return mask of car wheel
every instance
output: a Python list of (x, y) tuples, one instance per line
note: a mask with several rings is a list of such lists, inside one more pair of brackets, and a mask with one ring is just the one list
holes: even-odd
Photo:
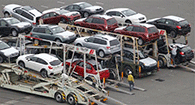
[(143, 45), (144, 42), (142, 38), (140, 38), (137, 40), (138, 44), (139, 45)]
[(6, 18), (10, 17), (10, 15), (7, 11), (6, 13), (5, 11), (4, 16)]
[(4, 61), (3, 57), (1, 55), (0, 57), (0, 63), (3, 63)]
[(20, 66), (24, 68), (25, 68), (25, 65), (23, 61), (21, 61), (17, 64)]
[(170, 37), (172, 38), (176, 38), (177, 35), (175, 31), (171, 31), (169, 34)]
[(133, 23), (129, 20), (126, 20), (125, 23), (127, 23), (131, 24)]
[(105, 55), (104, 51), (102, 50), (101, 49), (98, 53), (98, 54), (100, 57), (104, 57)]
[(59, 101), (60, 103), (65, 101), (63, 98), (62, 92), (56, 92), (55, 95), (55, 99), (58, 103)]
[(124, 76), (126, 76), (127, 77), (129, 73), (129, 71), (133, 72), (131, 67), (130, 66), (126, 66), (123, 71), (124, 72)]
[(11, 32), (13, 37), (16, 37), (18, 34), (18, 32), (14, 29), (13, 28)]
[(86, 18), (90, 15), (89, 14), (88, 12), (84, 12), (84, 15), (83, 13), (84, 18)]
[(66, 23), (66, 20), (63, 18), (61, 18), (61, 22)]
[(41, 70), (41, 72), (40, 72), (42, 77), (44, 78), (48, 77), (47, 72), (46, 70)]
[(69, 94), (67, 98), (67, 102), (71, 105), (75, 105), (76, 104), (75, 99), (75, 97), (71, 94)]
[(166, 63), (165, 58), (160, 56), (158, 60), (159, 62), (159, 67), (161, 68), (165, 67)]

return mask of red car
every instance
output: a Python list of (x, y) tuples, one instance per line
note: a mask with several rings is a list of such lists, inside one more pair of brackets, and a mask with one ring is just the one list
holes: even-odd
[(87, 18), (85, 18), (79, 19), (74, 22), (75, 25), (84, 27), (89, 28), (100, 30), (105, 31), (110, 31), (110, 32), (114, 31), (115, 28), (118, 28), (118, 24), (116, 20), (115, 19), (115, 18), (105, 15), (100, 15), (96, 14), (98, 15), (93, 15)]
[[(84, 61), (79, 59), (74, 59), (72, 64), (72, 68), (74, 68), (76, 66), (75, 70), (74, 71), (79, 75), (83, 77), (84, 77)], [(96, 68), (96, 64), (95, 60), (88, 60), (86, 63), (86, 73), (88, 73), (93, 75), (97, 75), (98, 73), (97, 69)], [(108, 69), (106, 68), (103, 69), (101, 65), (98, 63), (99, 71), (100, 75), (100, 79), (101, 81), (104, 77), (105, 79), (109, 78), (110, 74)], [(66, 59), (66, 63), (69, 67), (70, 65), (70, 63), (71, 59), (67, 60)]]
[(134, 25), (132, 24), (125, 27), (116, 28), (114, 31), (116, 33), (127, 35), (136, 37), (140, 38), (138, 39), (138, 43), (139, 45), (143, 45), (143, 44), (151, 41), (155, 41), (155, 40), (159, 39), (160, 35), (158, 29), (157, 30), (156, 26), (148, 24), (142, 23), (144, 24), (139, 24), (135, 25), (134, 23)]
[(77, 19), (80, 19), (81, 17), (80, 13), (78, 12), (72, 12), (65, 10), (60, 10), (60, 8), (54, 8), (52, 9), (51, 9), (43, 11), (43, 15), (40, 17), (39, 21), (40, 23), (49, 24), (57, 24), (61, 21), (64, 23), (71, 23)]

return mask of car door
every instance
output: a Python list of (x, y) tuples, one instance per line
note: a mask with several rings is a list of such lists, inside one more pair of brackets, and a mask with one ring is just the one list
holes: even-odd
[(44, 14), (41, 18), (43, 19), (43, 23), (45, 24), (49, 24), (50, 22), (50, 13), (48, 13)]
[(25, 63), (25, 67), (26, 67), (33, 70), (38, 71), (39, 71), (40, 66), (39, 68), (40, 64), (37, 63), (37, 57), (31, 56), (33, 57), (29, 57)]
[(125, 17), (124, 19), (125, 16), (121, 13), (117, 11), (115, 12), (115, 16), (113, 16), (117, 21), (119, 23), (124, 23), (125, 21)]
[(93, 18), (91, 17), (88, 18), (83, 21), (82, 27), (83, 26), (84, 27), (91, 28), (91, 26)]
[(166, 26), (165, 24), (165, 30), (168, 32), (166, 33), (170, 33), (174, 28), (175, 24), (173, 20), (168, 19), (167, 18), (165, 22)]
[(103, 49), (107, 47), (106, 44), (107, 46), (107, 42), (104, 40), (98, 38), (94, 38), (92, 49), (96, 49), (94, 50), (98, 51), (100, 47), (101, 48)]
[(11, 30), (10, 26), (9, 25), (6, 21), (2, 20), (0, 20), (0, 34), (3, 35), (9, 35)]
[(96, 18), (93, 18), (91, 25), (90, 23), (90, 28), (94, 29), (98, 29), (98, 27), (101, 27), (98, 25), (102, 25), (100, 24), (99, 23), (100, 19)]
[(59, 14), (55, 13), (56, 12), (51, 12), (50, 14), (50, 18), (49, 21), (50, 19), (50, 24), (56, 24), (60, 22), (60, 19)]
[(55, 40), (56, 39), (56, 35), (54, 35), (54, 34), (49, 28), (45, 28), (45, 32), (43, 38), (46, 39), (51, 40)]
[(139, 32), (139, 27), (135, 26), (133, 26), (133, 28), (131, 32), (131, 33), (128, 34), (135, 37), (137, 37)]
[(76, 11), (80, 13), (81, 15), (83, 11), (82, 11), (80, 6), (78, 5), (73, 5), (73, 10), (71, 11)]
[(18, 8), (17, 8), (13, 10), (13, 12), (12, 16), (16, 18), (21, 21), (22, 21), (21, 16), (21, 15), (23, 11), (22, 9)]
[(128, 26), (123, 30), (120, 32), (123, 34), (132, 36), (133, 35), (133, 31), (131, 30), (133, 30), (133, 26), (129, 25), (131, 26)]
[(46, 28), (40, 27), (38, 28), (38, 32), (36, 32), (36, 35), (40, 37), (38, 38), (47, 39), (48, 39), (48, 36), (45, 32)]
[(79, 75), (83, 77), (84, 77), (84, 62), (79, 61), (77, 67), (76, 65), (76, 69), (75, 69), (78, 74)]
[(161, 29), (165, 29), (166, 24), (165, 23), (165, 19), (161, 18), (162, 19), (157, 20), (153, 23), (157, 28)]
[(92, 46), (94, 45), (93, 40), (94, 42), (94, 37), (92, 36), (93, 37), (85, 38), (84, 41), (83, 46), (89, 48), (94, 48)]
[(73, 5), (70, 5), (64, 8), (64, 9), (69, 11), (73, 11)]

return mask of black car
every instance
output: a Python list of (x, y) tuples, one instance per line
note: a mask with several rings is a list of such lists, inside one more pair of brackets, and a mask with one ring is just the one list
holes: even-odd
[(32, 25), (28, 22), (21, 22), (17, 19), (12, 17), (10, 18), (1, 18), (0, 21), (0, 35), (5, 35), (3, 36), (7, 35), (6, 36), (10, 34), (14, 35), (12, 36), (17, 36), (19, 32), (20, 33), (21, 33), (25, 32), (26, 34), (30, 32), (32, 28)]
[(173, 43), (175, 44), (171, 44), (168, 46), (172, 48), (173, 45), (176, 45), (177, 47), (177, 54), (175, 58), (176, 65), (177, 64), (183, 63), (191, 61), (194, 57), (194, 52), (191, 48), (190, 46), (184, 44), (178, 43)]
[(155, 25), (157, 28), (166, 30), (166, 31), (170, 37), (174, 38), (178, 36), (176, 35), (186, 35), (191, 31), (191, 27), (187, 20), (186, 20), (183, 18), (176, 16), (164, 16), (166, 17), (157, 18), (148, 20), (147, 23)]
[(103, 7), (99, 6), (92, 6), (91, 4), (84, 2), (77, 2), (79, 3), (74, 3), (67, 6), (61, 7), (61, 9), (63, 9), (71, 11), (76, 11), (80, 12), (81, 16), (83, 17), (87, 17), (93, 14), (102, 14), (104, 11)]

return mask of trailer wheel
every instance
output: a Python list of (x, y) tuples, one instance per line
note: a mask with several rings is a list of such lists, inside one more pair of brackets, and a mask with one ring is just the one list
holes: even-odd
[(67, 98), (67, 102), (71, 105), (75, 105), (76, 103), (75, 97), (76, 98), (73, 94), (69, 94)]
[(61, 103), (65, 101), (65, 99), (63, 99), (63, 97), (62, 92), (56, 92), (55, 95), (55, 99), (56, 101)]
[(130, 70), (132, 73), (133, 74), (132, 68), (130, 66), (126, 66), (123, 71), (124, 72), (124, 76), (126, 76), (127, 77), (129, 73)]

